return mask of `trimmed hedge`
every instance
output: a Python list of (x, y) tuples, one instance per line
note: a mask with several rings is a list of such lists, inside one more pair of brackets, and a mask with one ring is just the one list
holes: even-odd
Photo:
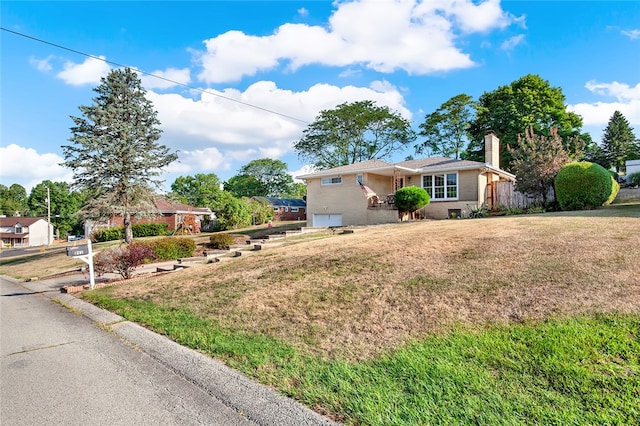
[(562, 210), (573, 210), (592, 209), (610, 203), (615, 199), (620, 187), (609, 171), (596, 163), (584, 162), (574, 162), (567, 165), (560, 170), (555, 180), (555, 186), (556, 198)]
[(160, 236), (168, 234), (168, 225), (165, 223), (141, 223), (132, 225), (132, 230), (134, 238), (146, 237), (153, 236)]
[(429, 204), (430, 200), (430, 197), (425, 189), (415, 186), (408, 186), (400, 189), (395, 192), (394, 201), (394, 205), (401, 212), (413, 212)]
[[(132, 229), (133, 237), (136, 238), (155, 236), (167, 235), (168, 231), (168, 225), (165, 223), (142, 223), (138, 224), (133, 224)], [(124, 227), (114, 227), (93, 232), (91, 238), (93, 242), (104, 242), (124, 239)]]
[(633, 185), (640, 185), (640, 172), (637, 172), (630, 175), (629, 176), (629, 183)]
[(149, 243), (158, 260), (168, 260), (177, 259), (185, 257), (192, 257), (196, 247), (196, 245), (193, 239), (184, 237), (166, 237), (150, 241)]
[(210, 236), (210, 241), (212, 248), (217, 249), (228, 250), (234, 242), (234, 239), (232, 235), (224, 233), (216, 234)]

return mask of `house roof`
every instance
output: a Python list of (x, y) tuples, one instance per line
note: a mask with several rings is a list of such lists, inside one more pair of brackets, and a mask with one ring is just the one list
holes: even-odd
[(267, 197), (255, 196), (254, 199), (261, 201), (265, 201), (269, 205), (275, 207), (306, 207), (306, 201), (302, 199), (298, 198), (285, 198)]
[(394, 163), (390, 163), (380, 160), (372, 160), (319, 171), (295, 177), (298, 179), (307, 179), (346, 174), (371, 173), (387, 176), (392, 176), (397, 171), (407, 174), (425, 174), (441, 172), (450, 172), (464, 170), (481, 170), (481, 173), (490, 171), (510, 180), (515, 180), (515, 175), (485, 163), (467, 160), (461, 160), (442, 157), (431, 157), (427, 158), (410, 160)]
[(211, 210), (208, 208), (195, 207), (175, 201), (171, 201), (165, 198), (155, 198), (154, 203), (155, 207), (162, 213), (195, 214), (212, 214)]
[(28, 217), (19, 216), (15, 217), (0, 217), (0, 226), (5, 227), (13, 227), (17, 224), (27, 227), (41, 220), (47, 221), (46, 219), (39, 217)]

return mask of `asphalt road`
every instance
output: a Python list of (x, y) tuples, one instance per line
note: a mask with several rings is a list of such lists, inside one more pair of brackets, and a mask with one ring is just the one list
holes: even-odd
[(255, 383), (218, 362), (174, 343), (163, 337), (66, 294), (62, 294), (45, 283), (19, 283), (1, 276), (0, 317), (0, 424), (5, 425), (186, 425), (196, 424), (217, 425), (301, 425), (332, 424), (329, 420), (261, 385)]

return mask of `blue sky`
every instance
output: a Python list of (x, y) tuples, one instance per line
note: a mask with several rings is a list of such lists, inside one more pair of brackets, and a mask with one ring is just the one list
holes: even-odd
[[(179, 161), (171, 165), (163, 176), (167, 189), (177, 176), (213, 172), (225, 181), (251, 160), (267, 157), (284, 161), (294, 175), (305, 170), (292, 147), (320, 111), (367, 98), (398, 112), (417, 126), (447, 99), (464, 92), (475, 98), (528, 74), (537, 74), (565, 93), (567, 108), (583, 116), (584, 129), (598, 142), (612, 113), (620, 109), (640, 136), (640, 1), (512, 1), (418, 0), (302, 1), (244, 1), (40, 2), (3, 0), (0, 6), (0, 60), (0, 184), (19, 183), (29, 189), (43, 180), (71, 181), (71, 171), (61, 167), (61, 145), (68, 144), (72, 116), (80, 116), (78, 106), (92, 104), (93, 90), (114, 65), (55, 46), (60, 46), (170, 79), (181, 85), (142, 75), (142, 81), (162, 123), (163, 134), (160, 142), (179, 152)], [(392, 160), (401, 160), (415, 152), (410, 148)], [(227, 98), (263, 108), (252, 108)]]

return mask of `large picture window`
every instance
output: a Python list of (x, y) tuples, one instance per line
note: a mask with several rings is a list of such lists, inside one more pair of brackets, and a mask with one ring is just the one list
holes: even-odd
[(458, 177), (457, 173), (449, 173), (445, 174), (423, 175), (422, 180), (422, 185), (429, 195), (432, 200), (458, 200)]

